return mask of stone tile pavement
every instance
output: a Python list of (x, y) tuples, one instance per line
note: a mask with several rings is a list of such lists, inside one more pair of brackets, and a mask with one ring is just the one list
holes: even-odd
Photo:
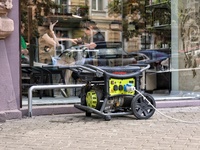
[[(57, 115), (35, 116), (31, 118), (23, 118), (19, 120), (9, 120), (4, 123), (0, 123), (0, 150), (200, 150), (200, 141), (199, 143), (200, 136), (200, 122), (192, 123), (195, 121), (200, 121), (200, 107), (181, 107), (179, 108), (162, 108), (157, 109), (163, 114), (156, 112), (149, 120), (136, 120), (133, 116), (113, 117), (111, 121), (105, 121), (97, 115), (92, 115), (92, 117), (85, 117), (85, 113), (69, 114)], [(176, 118), (177, 120), (170, 119), (170, 117)], [(178, 120), (184, 120), (187, 122), (182, 122)]]

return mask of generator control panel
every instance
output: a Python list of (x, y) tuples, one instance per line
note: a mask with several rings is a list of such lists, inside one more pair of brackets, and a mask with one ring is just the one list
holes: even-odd
[(133, 78), (124, 79), (120, 79), (110, 78), (109, 83), (109, 92), (110, 96), (121, 95), (134, 95), (135, 93), (135, 79)]

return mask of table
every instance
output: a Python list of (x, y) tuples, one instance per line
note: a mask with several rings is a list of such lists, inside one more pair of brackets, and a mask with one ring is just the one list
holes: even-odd
[[(60, 75), (60, 82), (61, 80), (62, 84), (65, 84), (64, 74), (66, 69), (62, 68), (57, 67), (59, 66), (54, 66), (41, 63), (37, 63), (36, 65), (32, 66), (31, 66), (28, 64), (21, 64), (22, 76), (22, 87), (25, 89), (29, 88), (34, 85), (51, 85), (55, 84), (53, 80), (53, 74), (57, 74)], [(40, 89), (39, 93), (39, 97), (42, 98), (43, 94), (43, 93)], [(50, 95), (53, 97), (54, 97), (54, 91), (52, 88), (51, 91)]]

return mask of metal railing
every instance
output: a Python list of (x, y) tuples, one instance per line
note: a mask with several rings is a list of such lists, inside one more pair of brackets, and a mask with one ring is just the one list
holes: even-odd
[(33, 91), (36, 90), (41, 90), (50, 89), (54, 89), (69, 88), (79, 88), (84, 86), (86, 84), (69, 84), (67, 85), (38, 85), (32, 86), (29, 88), (28, 95), (28, 117), (32, 117), (32, 105)]

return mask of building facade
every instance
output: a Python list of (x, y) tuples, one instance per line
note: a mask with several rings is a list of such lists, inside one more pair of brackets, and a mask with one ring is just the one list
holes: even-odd
[[(47, 45), (43, 39), (43, 35), (49, 33), (49, 23), (58, 20), (58, 22), (54, 28), (55, 35), (67, 38), (80, 38), (83, 34), (83, 30), (82, 26), (87, 20), (94, 21), (97, 26), (101, 31), (104, 36), (106, 41), (113, 42), (122, 42), (122, 48), (127, 52), (144, 53), (150, 60), (154, 61), (152, 68), (147, 72), (145, 90), (153, 94), (163, 94), (169, 97), (174, 95), (180, 99), (198, 99), (200, 91), (199, 74), (200, 57), (199, 42), (200, 27), (199, 10), (199, 0), (180, 0), (176, 1), (166, 0), (161, 0), (157, 1), (153, 0), (136, 0), (126, 1), (106, 0), (54, 0), (60, 7), (52, 7), (47, 14), (43, 7), (40, 7), (40, 1), (27, 7), (35, 10), (39, 10), (39, 17), (42, 17), (43, 23), (38, 25), (37, 29), (38, 33), (37, 37), (34, 37), (34, 42), (32, 44), (30, 32), (33, 26), (33, 22), (35, 13), (32, 12), (32, 19), (26, 24), (29, 31), (26, 38), (30, 45), (34, 45), (35, 54), (31, 60), (40, 63), (50, 63), (52, 57), (61, 51), (68, 48), (74, 44), (67, 42), (60, 42), (61, 48), (52, 47), (52, 53), (47, 53), (44, 49)], [(0, 120), (13, 119), (22, 117), (21, 109), (22, 93), (21, 87), (22, 83), (21, 77), (20, 30), (21, 17), (20, 0), (14, 0), (6, 16), (7, 20), (0, 20), (1, 25), (0, 28), (5, 28), (2, 24), (9, 21), (13, 28), (8, 29), (9, 35), (5, 37), (1, 37), (0, 44), (0, 58), (2, 71), (0, 73), (1, 86), (0, 89)], [(157, 59), (160, 58), (161, 53), (170, 56), (158, 63)], [(38, 13), (35, 19), (38, 20)], [(141, 58), (137, 58), (138, 63)]]
[[(1, 38), (0, 43), (1, 50), (0, 53), (1, 53), (0, 58), (1, 56), (0, 62), (2, 71), (0, 73), (0, 80), (1, 84), (0, 91), (0, 120), (3, 120), (16, 118), (20, 118), (22, 117), (20, 109), (20, 97), (21, 99), (20, 92), (20, 60), (19, 58), (20, 54), (19, 47), (20, 49), (19, 40), (19, 34), (20, 36), (19, 27), (19, 0), (16, 0), (12, 2), (12, 8), (8, 11), (6, 19), (10, 19), (13, 20), (13, 25), (14, 29), (10, 35), (5, 38)], [(1, 19), (1, 33), (3, 31), (2, 30), (6, 30), (6, 26), (4, 26), (7, 21)]]

